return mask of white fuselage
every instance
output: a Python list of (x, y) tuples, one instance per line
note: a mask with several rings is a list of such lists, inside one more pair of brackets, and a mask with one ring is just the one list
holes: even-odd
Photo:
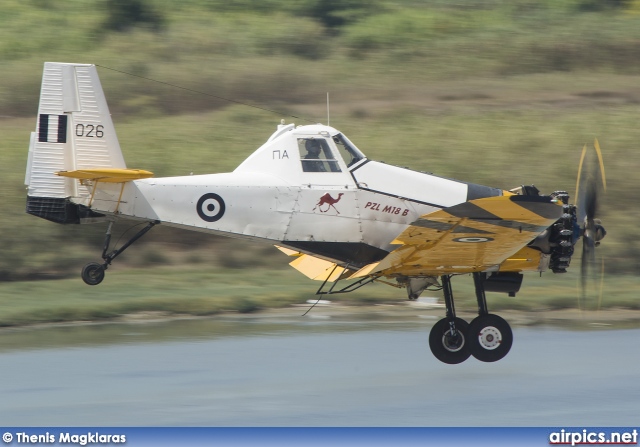
[[(348, 244), (351, 250), (362, 251), (353, 262), (364, 263), (381, 256), (393, 249), (392, 240), (422, 215), (469, 200), (470, 188), (485, 188), (364, 159), (348, 167), (330, 137), (338, 133), (335, 129), (318, 125), (298, 128), (288, 126), (278, 132), (232, 173), (148, 179), (126, 183), (118, 211), (118, 215), (148, 220), (157, 220), (167, 225), (243, 238), (260, 239), (308, 252), (333, 260), (344, 261), (339, 244)], [(304, 172), (302, 166), (303, 155), (299, 149), (298, 140), (311, 137), (323, 138), (334, 153), (335, 172)], [(92, 209), (109, 213), (115, 210), (114, 197), (120, 187), (105, 185), (96, 197)], [(496, 196), (500, 191), (485, 187)]]
[(421, 216), (474, 199), (503, 194), (500, 190), (456, 181), (368, 160), (344, 135), (332, 127), (321, 125), (298, 126), (281, 124), (268, 140), (231, 173), (165, 178), (148, 178), (149, 171), (137, 180), (129, 179), (144, 170), (130, 170), (126, 166), (95, 65), (46, 62), (44, 70), (36, 130), (31, 137), (25, 182), (28, 186), (27, 212), (58, 223), (80, 223), (101, 221), (120, 217), (155, 221), (182, 228), (266, 241), (332, 261), (360, 266), (382, 259), (392, 250), (394, 239)]

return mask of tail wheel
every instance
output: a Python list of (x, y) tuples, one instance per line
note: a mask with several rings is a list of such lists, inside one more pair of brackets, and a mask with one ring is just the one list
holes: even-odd
[(450, 322), (448, 318), (444, 318), (436, 323), (432, 328), (429, 337), (429, 342), (430, 348), (434, 356), (443, 363), (452, 364), (462, 363), (471, 355), (468, 346), (467, 336), (469, 324), (460, 318), (454, 318), (455, 330), (455, 335), (452, 334)]
[(84, 282), (89, 285), (95, 285), (100, 284), (103, 280), (105, 276), (105, 269), (103, 265), (98, 263), (93, 262), (88, 264), (83, 267), (81, 276)]
[(495, 362), (505, 357), (510, 350), (513, 342), (513, 336), (512, 331), (508, 323), (502, 318), (497, 315), (491, 314), (477, 316), (469, 325), (468, 334), (468, 347), (471, 354), (477, 359), (484, 362)]

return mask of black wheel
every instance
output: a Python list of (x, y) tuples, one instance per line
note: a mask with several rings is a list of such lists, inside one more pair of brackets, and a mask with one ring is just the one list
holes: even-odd
[(508, 323), (502, 318), (497, 315), (491, 314), (485, 314), (477, 317), (471, 322), (467, 333), (468, 337), (468, 346), (471, 353), (478, 360), (485, 362), (495, 362), (505, 357), (510, 350), (513, 342), (513, 336), (512, 331)]
[(104, 266), (98, 263), (93, 262), (88, 264), (83, 267), (81, 276), (84, 282), (89, 285), (96, 285), (102, 282), (105, 276), (105, 271)]
[(468, 348), (467, 335), (469, 324), (465, 321), (459, 318), (454, 319), (456, 331), (456, 336), (452, 336), (449, 320), (445, 318), (436, 323), (431, 330), (429, 337), (429, 342), (430, 348), (434, 356), (442, 362), (449, 364), (456, 364), (464, 362), (470, 356), (470, 352)]

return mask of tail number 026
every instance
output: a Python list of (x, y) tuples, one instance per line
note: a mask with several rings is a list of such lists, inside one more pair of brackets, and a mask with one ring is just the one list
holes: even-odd
[(77, 137), (88, 137), (103, 138), (104, 134), (104, 125), (99, 125), (95, 126), (91, 124), (77, 124), (75, 127), (75, 133)]

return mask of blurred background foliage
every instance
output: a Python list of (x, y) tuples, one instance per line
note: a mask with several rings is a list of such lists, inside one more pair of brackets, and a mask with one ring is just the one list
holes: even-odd
[[(326, 121), (325, 92), (331, 93), (331, 124), (343, 131), (371, 158), (463, 180), (509, 189), (522, 184), (535, 184), (545, 193), (560, 189), (574, 193), (580, 149), (598, 136), (604, 151), (610, 189), (602, 210), (609, 235), (601, 247), (608, 273), (637, 275), (640, 270), (640, 217), (635, 197), (639, 164), (636, 146), (640, 138), (640, 0), (423, 0), (184, 0), (176, 3), (158, 0), (4, 0), (0, 18), (0, 188), (5, 209), (0, 218), (0, 281), (76, 276), (83, 263), (100, 258), (104, 228), (100, 226), (59, 226), (24, 214), (25, 195), (23, 181), (30, 132), (34, 130), (43, 62), (50, 61), (97, 63), (128, 166), (152, 170), (158, 177), (230, 171), (267, 139), (281, 118), (301, 124)], [(115, 269), (130, 266), (202, 265), (212, 269), (286, 268), (287, 259), (271, 247), (158, 227), (116, 261)], [(278, 111), (273, 114), (238, 102)], [(128, 226), (120, 224), (114, 241)]]

